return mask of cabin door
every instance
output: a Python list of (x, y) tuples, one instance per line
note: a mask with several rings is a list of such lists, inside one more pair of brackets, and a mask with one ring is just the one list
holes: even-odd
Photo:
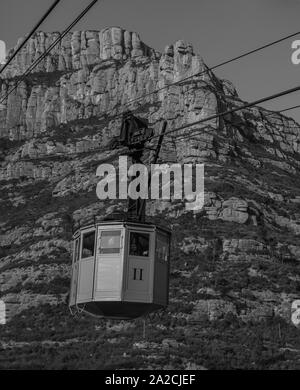
[(123, 242), (124, 240), (123, 227), (117, 226), (119, 227), (105, 228), (98, 228), (97, 250), (96, 261), (95, 284), (95, 300), (99, 299), (108, 301), (121, 300), (123, 269)]

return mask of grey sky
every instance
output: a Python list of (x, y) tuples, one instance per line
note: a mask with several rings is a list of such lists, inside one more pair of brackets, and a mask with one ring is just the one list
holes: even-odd
[[(100, 29), (110, 26), (119, 26), (139, 33), (143, 42), (160, 51), (167, 45), (179, 39), (183, 39), (192, 43), (195, 51), (201, 55), (206, 63), (210, 66), (281, 37), (300, 30), (300, 0), (149, 0), (103, 0), (93, 8), (77, 26), (76, 29)], [(293, 38), (276, 46), (219, 69), (216, 74), (232, 81), (243, 99), (250, 101), (300, 84), (300, 65), (296, 66), (291, 63), (292, 45)], [(0, 39), (5, 41), (8, 47), (14, 46), (18, 38), (26, 34), (54, 0), (1, 0), (0, 9)], [(91, 0), (63, 0), (41, 29), (45, 31), (62, 31), (87, 4)], [(265, 107), (277, 110), (300, 103), (300, 92), (265, 104)], [(300, 122), (300, 109), (287, 113)]]

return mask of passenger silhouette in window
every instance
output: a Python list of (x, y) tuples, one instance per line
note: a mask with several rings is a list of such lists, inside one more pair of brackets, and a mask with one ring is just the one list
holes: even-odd
[(85, 258), (94, 256), (94, 252), (95, 236), (95, 232), (93, 231), (94, 232), (90, 232), (83, 235), (82, 250), (82, 258)]
[(131, 232), (130, 235), (130, 247), (129, 254), (133, 256), (148, 257), (149, 255), (149, 234)]

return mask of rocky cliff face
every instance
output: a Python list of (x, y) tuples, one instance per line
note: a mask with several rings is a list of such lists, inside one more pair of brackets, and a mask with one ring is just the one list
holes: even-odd
[[(109, 146), (118, 134), (120, 123), (119, 113), (128, 107), (141, 117), (147, 118), (157, 134), (163, 120), (167, 120), (169, 130), (243, 104), (233, 85), (209, 72), (151, 95), (146, 94), (208, 68), (189, 44), (179, 41), (159, 53), (145, 45), (136, 34), (115, 27), (99, 31), (71, 32), (18, 87), (0, 107), (0, 172), (1, 188), (0, 211), (0, 297), (6, 304), (10, 321), (3, 336), (3, 367), (8, 366), (4, 358), (23, 347), (23, 359), (16, 359), (16, 367), (25, 367), (29, 346), (33, 343), (38, 351), (31, 362), (35, 366), (52, 367), (47, 358), (40, 364), (39, 353), (44, 348), (50, 353), (52, 344), (59, 343), (59, 356), (74, 352), (78, 346), (89, 351), (90, 340), (110, 352), (110, 344), (118, 343), (120, 365), (136, 367), (224, 368), (235, 367), (299, 367), (299, 354), (285, 355), (288, 342), (295, 350), (300, 335), (290, 322), (292, 300), (299, 299), (300, 289), (300, 138), (299, 125), (294, 120), (259, 107), (251, 108), (183, 130), (165, 138), (160, 161), (205, 162), (205, 205), (202, 212), (192, 217), (180, 202), (148, 202), (148, 214), (159, 221), (166, 221), (173, 229), (170, 308), (161, 316), (153, 315), (149, 332), (149, 341), (135, 340), (138, 323), (114, 325), (88, 319), (71, 320), (66, 307), (70, 273), (72, 224), (85, 222), (95, 215), (106, 215), (115, 205), (111, 202), (100, 202), (96, 196), (96, 169), (100, 162), (121, 152), (117, 145), (113, 151)], [(2, 96), (13, 87), (27, 67), (57, 38), (58, 34), (37, 33), (8, 68), (0, 82)], [(78, 359), (69, 359), (67, 364), (62, 358), (58, 366), (79, 367)], [(87, 353), (83, 367), (96, 367)], [(199, 353), (203, 348), (218, 351), (218, 355)], [(265, 350), (252, 351), (253, 344), (264, 345)], [(250, 342), (249, 347), (240, 352), (238, 344)], [(82, 324), (91, 332), (85, 339)], [(235, 332), (238, 342), (233, 342), (230, 331)], [(230, 347), (233, 351), (230, 358), (225, 349)], [(72, 320), (72, 337), (67, 330)], [(212, 334), (217, 344), (208, 343)], [(183, 357), (177, 361), (179, 347)], [(271, 352), (275, 360), (266, 361)]]

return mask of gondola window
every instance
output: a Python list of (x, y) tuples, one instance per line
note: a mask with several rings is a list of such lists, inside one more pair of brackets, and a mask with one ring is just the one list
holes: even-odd
[(82, 258), (86, 258), (94, 256), (95, 235), (95, 231), (91, 231), (93, 232), (89, 232), (83, 235), (82, 250)]
[(121, 233), (120, 229), (115, 231), (105, 231), (101, 233), (100, 252), (100, 254), (109, 254), (120, 253), (121, 244)]
[(130, 235), (130, 248), (129, 255), (133, 256), (144, 257), (148, 257), (149, 255), (149, 234), (133, 232), (131, 232)]

